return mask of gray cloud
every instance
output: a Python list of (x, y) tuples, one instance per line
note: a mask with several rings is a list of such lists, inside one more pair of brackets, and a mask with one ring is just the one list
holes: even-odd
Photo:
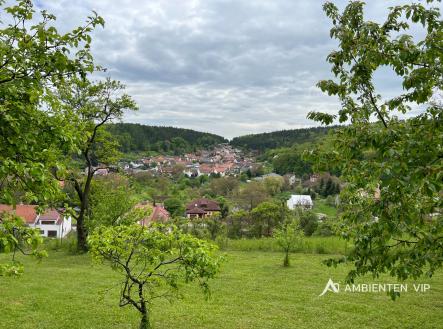
[[(322, 11), (322, 1), (300, 0), (247, 1), (243, 0), (153, 0), (149, 1), (131, 0), (114, 1), (96, 0), (62, 0), (58, 1), (38, 0), (38, 6), (56, 14), (59, 28), (67, 30), (80, 24), (91, 11), (95, 10), (106, 19), (106, 28), (94, 32), (93, 52), (98, 63), (108, 68), (108, 74), (126, 84), (129, 92), (139, 104), (140, 111), (128, 114), (124, 121), (158, 125), (169, 125), (213, 132), (228, 137), (251, 133), (312, 126), (316, 124), (306, 119), (306, 114), (313, 110), (335, 111), (339, 105), (336, 99), (323, 95), (315, 86), (318, 80), (331, 77), (325, 58), (336, 45), (329, 37), (330, 23)], [(368, 16), (375, 19), (386, 12), (386, 2), (378, 0), (368, 3)], [(381, 72), (378, 80), (383, 91), (391, 92), (396, 82), (389, 72)], [(347, 1), (341, 0), (339, 4), (342, 8)]]

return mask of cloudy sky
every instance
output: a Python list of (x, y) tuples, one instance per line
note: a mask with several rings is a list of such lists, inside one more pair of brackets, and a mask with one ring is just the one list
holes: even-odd
[[(329, 39), (330, 23), (322, 11), (323, 0), (123, 0), (119, 1), (103, 0), (37, 0), (35, 5), (56, 14), (59, 30), (66, 31), (82, 23), (92, 10), (96, 11), (106, 20), (105, 29), (98, 28), (93, 35), (93, 52), (98, 64), (108, 68), (108, 74), (126, 84), (128, 93), (132, 95), (140, 107), (139, 111), (125, 116), (125, 122), (182, 127), (215, 133), (229, 138), (245, 134), (313, 126), (317, 124), (305, 118), (309, 111), (336, 111), (338, 107), (336, 99), (323, 95), (315, 85), (319, 80), (332, 77), (325, 59), (328, 53), (335, 48), (335, 42)], [(368, 18), (379, 21), (386, 15), (386, 7), (403, 1), (370, 0), (367, 6)], [(387, 72), (381, 72), (378, 78), (380, 90), (388, 94), (395, 92), (396, 81)], [(342, 9), (347, 1), (335, 1)]]

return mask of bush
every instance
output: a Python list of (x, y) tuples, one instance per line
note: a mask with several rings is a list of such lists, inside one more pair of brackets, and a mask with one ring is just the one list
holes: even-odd
[(300, 226), (303, 230), (306, 236), (311, 236), (316, 230), (318, 226), (318, 219), (317, 215), (310, 211), (303, 211), (301, 212), (300, 213)]
[(334, 231), (332, 225), (327, 222), (324, 221), (319, 223), (317, 228), (315, 232), (314, 233), (315, 236), (330, 236), (334, 235)]

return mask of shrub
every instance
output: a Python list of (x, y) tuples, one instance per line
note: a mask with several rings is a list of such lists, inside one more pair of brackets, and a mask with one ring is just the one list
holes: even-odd
[(300, 226), (303, 230), (306, 236), (310, 236), (316, 231), (318, 224), (318, 219), (317, 215), (310, 211), (303, 211), (301, 212), (300, 213)]

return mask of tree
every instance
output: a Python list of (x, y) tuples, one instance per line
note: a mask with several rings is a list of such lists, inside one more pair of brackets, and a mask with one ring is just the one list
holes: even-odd
[(12, 256), (11, 263), (7, 264), (0, 264), (0, 276), (16, 276), (22, 274), (24, 269), (22, 264), (15, 258), (17, 252), (26, 255), (30, 255), (40, 259), (48, 255), (44, 250), (39, 250), (39, 246), (42, 244), (43, 240), (38, 229), (30, 228), (24, 223), (23, 219), (14, 214), (2, 213), (0, 216), (0, 253), (5, 252), (5, 253), (12, 252)]
[[(381, 24), (364, 20), (364, 3), (360, 1), (351, 1), (341, 14), (335, 5), (329, 2), (324, 5), (325, 12), (332, 22), (331, 36), (339, 41), (339, 49), (330, 53), (328, 60), (337, 79), (318, 82), (319, 87), (328, 94), (339, 96), (342, 106), (337, 115), (313, 112), (307, 117), (330, 125), (337, 117), (340, 122), (350, 122), (349, 126), (343, 127), (336, 132), (331, 151), (313, 152), (312, 156), (318, 160), (317, 166), (325, 169), (332, 165), (338, 165), (347, 184), (340, 196), (340, 202), (343, 209), (341, 230), (344, 237), (353, 241), (355, 247), (346, 260), (354, 262), (354, 268), (347, 276), (348, 283), (369, 272), (375, 276), (387, 272), (401, 280), (433, 274), (442, 264), (443, 236), (442, 197), (442, 175), (443, 105), (435, 101), (443, 87), (443, 25), (439, 8), (432, 7), (433, 0), (428, 0), (426, 4), (414, 4), (391, 7), (385, 21)], [(389, 67), (401, 80), (404, 93), (392, 98), (384, 98), (377, 92), (373, 82), (374, 73), (381, 67)], [(416, 117), (402, 120), (397, 118), (396, 113), (411, 113), (411, 106), (426, 104)], [(425, 37), (420, 39), (407, 34), (412, 25), (421, 26)], [(327, 261), (331, 266), (345, 260), (341, 259)]]
[(169, 198), (164, 201), (164, 205), (166, 210), (171, 214), (171, 216), (175, 217), (179, 216), (183, 216), (185, 209), (182, 201), (176, 198)]
[(317, 215), (311, 211), (298, 210), (298, 215), (300, 219), (299, 221), (300, 227), (303, 231), (306, 236), (311, 236), (316, 230), (318, 226), (318, 222), (319, 222)]
[(227, 233), (229, 238), (242, 238), (245, 236), (251, 236), (250, 227), (251, 229), (251, 222), (252, 222), (250, 213), (244, 210), (239, 210), (232, 213), (228, 216), (226, 220), (227, 226)]
[[(210, 236), (211, 240), (215, 241), (218, 236), (222, 235), (226, 236), (226, 230), (225, 226), (220, 217), (220, 216), (216, 215), (212, 215), (205, 218), (202, 221), (206, 228)], [(195, 225), (194, 221), (192, 225)]]
[(96, 227), (100, 225), (108, 226), (117, 224), (119, 220), (124, 215), (131, 210), (135, 203), (133, 196), (133, 192), (129, 184), (128, 179), (119, 175), (109, 175), (104, 177), (101, 177), (92, 181), (90, 199), (90, 217), (87, 226), (88, 231), (92, 231)]
[[(95, 12), (85, 24), (65, 34), (60, 34), (52, 24), (55, 20), (55, 16), (45, 11), (40, 12), (40, 22), (36, 18), (32, 1), (25, 0), (4, 8), (5, 1), (0, 1), (2, 13), (2, 22), (11, 22), (0, 30), (0, 184), (0, 199), (9, 204), (15, 204), (17, 200), (14, 194), (18, 191), (24, 192), (24, 200), (45, 205), (56, 199), (59, 192), (58, 182), (52, 177), (51, 168), (58, 165), (63, 151), (72, 149), (75, 144), (75, 137), (70, 120), (70, 116), (56, 105), (57, 99), (52, 92), (63, 82), (75, 77), (82, 77), (95, 69), (92, 56), (89, 51), (91, 40), (90, 34), (95, 27), (105, 23)], [(15, 250), (24, 244), (34, 246), (39, 242), (36, 233), (23, 227), (19, 220), (10, 220), (1, 218), (0, 240), (3, 250)], [(7, 273), (16, 273), (14, 269)], [(36, 249), (32, 247), (32, 254)]]
[(209, 188), (210, 192), (213, 197), (220, 196), (228, 197), (229, 196), (237, 190), (239, 186), (239, 181), (237, 178), (230, 176), (226, 177), (223, 177), (215, 179), (212, 179), (209, 184)]
[(263, 182), (265, 187), (267, 191), (271, 196), (275, 196), (277, 194), (281, 192), (284, 184), (284, 180), (283, 177), (276, 176), (274, 177), (270, 176), (272, 177), (266, 177)]
[(112, 138), (108, 131), (104, 129), (104, 125), (112, 120), (121, 119), (125, 110), (136, 110), (136, 106), (132, 99), (126, 94), (119, 95), (125, 89), (122, 84), (109, 78), (104, 81), (93, 83), (86, 80), (76, 80), (71, 84), (67, 85), (59, 94), (65, 107), (74, 111), (76, 115), (76, 125), (82, 136), (77, 146), (78, 152), (85, 168), (85, 176), (81, 175), (75, 171), (71, 170), (64, 176), (73, 183), (78, 199), (79, 212), (75, 216), (77, 223), (77, 246), (80, 251), (87, 251), (87, 229), (84, 221), (90, 216), (90, 206), (89, 201), (91, 189), (91, 185), (95, 172), (99, 169), (98, 165), (108, 165), (113, 163), (118, 159), (117, 144)]
[(91, 40), (90, 34), (95, 27), (104, 24), (103, 19), (96, 14), (88, 18), (87, 23), (65, 34), (60, 34), (52, 24), (57, 17), (45, 11), (40, 11), (40, 17), (37, 17), (31, 0), (24, 0), (5, 8), (5, 1), (0, 1), (0, 5), (3, 15), (2, 22), (11, 22), (0, 31), (0, 181), (1, 199), (8, 203), (15, 203), (14, 192), (18, 190), (25, 191), (27, 200), (44, 204), (49, 202), (59, 193), (59, 185), (52, 176), (50, 169), (59, 163), (61, 151), (71, 149), (75, 143), (75, 137), (68, 113), (56, 105), (57, 99), (53, 92), (60, 84), (74, 77), (82, 77), (95, 69), (92, 56), (89, 51)]
[(301, 152), (294, 148), (290, 149), (282, 149), (281, 151), (277, 151), (277, 154), (273, 155), (272, 160), (272, 164), (276, 173), (283, 175), (289, 173), (293, 173), (298, 176), (302, 176), (304, 174), (311, 174), (311, 167), (309, 163), (302, 159)]
[(251, 214), (257, 237), (266, 236), (271, 236), (274, 228), (283, 222), (286, 218), (288, 214), (288, 209), (284, 206), (278, 204), (274, 202), (262, 202), (256, 207), (251, 211)]
[(221, 219), (223, 219), (227, 217), (229, 213), (229, 204), (227, 199), (222, 196), (220, 196), (216, 198), (216, 200), (219, 204), (220, 208), (220, 215)]
[(124, 277), (120, 297), (120, 306), (132, 305), (140, 314), (141, 318), (140, 329), (151, 328), (149, 317), (151, 304), (158, 298), (172, 299), (178, 297), (179, 288), (181, 283), (186, 282), (197, 281), (205, 294), (209, 293), (208, 280), (214, 277), (218, 271), (220, 259), (214, 255), (216, 247), (204, 241), (183, 233), (172, 227), (153, 226), (147, 229), (137, 224), (126, 226), (101, 227), (91, 234), (88, 239), (92, 256), (99, 262), (106, 261)]
[(265, 201), (269, 199), (269, 195), (266, 190), (264, 186), (261, 182), (253, 181), (249, 183), (242, 189), (240, 191), (237, 198), (240, 205), (245, 209), (250, 211), (254, 208), (260, 203)]
[(287, 221), (283, 224), (281, 228), (275, 229), (273, 235), (276, 240), (278, 244), (283, 250), (285, 254), (283, 262), (283, 267), (289, 267), (290, 265), (289, 254), (296, 244), (300, 242), (303, 237), (303, 234), (300, 228), (299, 221), (295, 218), (290, 219), (292, 220)]

